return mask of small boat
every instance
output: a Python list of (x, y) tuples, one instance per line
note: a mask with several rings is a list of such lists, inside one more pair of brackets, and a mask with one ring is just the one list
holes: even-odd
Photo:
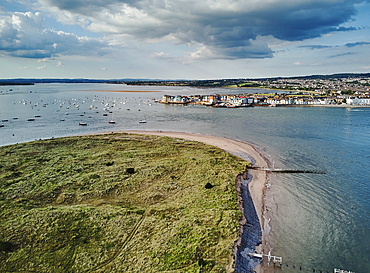
[(146, 120), (140, 120), (139, 123), (146, 123)]
[(4, 124), (0, 124), (0, 127), (4, 127)]
[(83, 122), (79, 122), (79, 125), (83, 126), (87, 126), (87, 123)]
[(17, 120), (19, 118), (17, 117), (13, 117), (14, 120)]
[(115, 124), (115, 122), (113, 118), (113, 112), (109, 112), (112, 113), (112, 117), (111, 121), (108, 122), (111, 124)]
[(8, 119), (3, 119), (2, 122), (8, 122)]
[(32, 118), (29, 118), (28, 121), (34, 121), (36, 119)]
[(103, 116), (108, 116), (108, 114), (103, 114)]
[(42, 117), (39, 115), (34, 116), (37, 118)]
[(60, 121), (65, 121), (65, 119), (60, 119)]

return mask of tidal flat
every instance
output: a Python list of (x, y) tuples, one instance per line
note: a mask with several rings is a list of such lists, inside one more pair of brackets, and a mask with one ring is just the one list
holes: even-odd
[(233, 272), (233, 246), (238, 236), (241, 213), (238, 208), (235, 180), (237, 175), (244, 172), (247, 162), (216, 147), (197, 142), (174, 138), (121, 133), (51, 139), (0, 147), (0, 272), (22, 271), (51, 272), (155, 272), (163, 271), (180, 272)]

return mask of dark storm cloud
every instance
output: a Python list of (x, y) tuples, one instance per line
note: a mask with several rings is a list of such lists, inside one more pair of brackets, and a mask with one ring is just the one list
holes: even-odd
[(355, 28), (345, 28), (340, 25), (349, 21), (356, 13), (355, 5), (364, 1), (360, 0), (329, 0), (325, 1), (309, 0), (271, 0), (261, 0), (257, 1), (249, 0), (240, 1), (236, 0), (182, 1), (168, 0), (39, 0), (42, 4), (51, 7), (57, 7), (62, 12), (66, 12), (84, 19), (84, 27), (92, 31), (110, 33), (128, 34), (136, 39), (159, 39), (167, 37), (175, 39), (175, 43), (199, 43), (233, 57), (244, 58), (272, 57), (272, 50), (266, 50), (267, 44), (263, 45), (261, 51), (257, 52), (255, 47), (251, 46), (251, 41), (255, 41), (260, 36), (272, 36), (278, 39), (288, 41), (299, 41), (319, 37), (326, 34), (338, 31), (349, 31)]
[[(34, 4), (38, 3), (37, 8), (52, 15), (59, 21), (66, 24), (78, 24), (87, 30), (105, 35), (115, 34), (124, 35), (134, 42), (147, 41), (154, 43), (158, 41), (171, 41), (175, 44), (199, 45), (205, 47), (212, 52), (212, 58), (270, 58), (274, 55), (267, 42), (272, 37), (285, 41), (300, 41), (319, 37), (325, 34), (341, 31), (350, 31), (356, 29), (352, 27), (343, 27), (342, 24), (351, 21), (356, 12), (356, 5), (364, 1), (360, 0), (221, 0), (209, 0), (205, 1), (193, 0), (28, 0)], [(37, 33), (38, 41), (32, 41), (29, 51), (34, 50), (40, 54), (51, 55), (70, 51), (77, 52), (82, 45), (104, 47), (104, 44), (97, 45), (97, 41), (82, 41), (77, 37), (68, 36), (51, 30), (47, 30), (43, 33)], [(1, 50), (25, 50), (27, 40), (31, 39), (31, 35), (23, 34), (24, 29), (31, 29), (25, 24), (17, 28), (4, 21), (0, 26), (0, 44)]]

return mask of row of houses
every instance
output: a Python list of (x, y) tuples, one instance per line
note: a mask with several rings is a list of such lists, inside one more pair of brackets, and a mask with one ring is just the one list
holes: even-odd
[(259, 99), (244, 95), (224, 95), (214, 94), (212, 95), (198, 95), (184, 96), (178, 95), (174, 96), (170, 95), (164, 95), (160, 102), (163, 103), (184, 104), (191, 103), (201, 104), (208, 105), (214, 105), (224, 103), (231, 105), (239, 106), (245, 104), (251, 104), (256, 103)]
[(303, 96), (280, 94), (282, 95), (265, 95), (255, 94), (247, 95), (243, 94), (235, 95), (224, 95), (215, 94), (211, 95), (200, 95), (184, 96), (178, 95), (174, 96), (170, 95), (164, 95), (162, 99), (161, 103), (180, 104), (185, 104), (192, 103), (215, 106), (238, 106), (261, 105), (269, 105), (273, 106), (284, 105), (321, 105), (340, 104), (345, 103), (351, 105), (370, 105), (370, 97), (358, 97), (341, 95), (341, 96)]

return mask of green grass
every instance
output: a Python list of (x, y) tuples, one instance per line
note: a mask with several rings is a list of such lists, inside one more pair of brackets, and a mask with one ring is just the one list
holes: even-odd
[[(237, 237), (241, 214), (237, 207), (237, 197), (235, 191), (235, 176), (245, 170), (246, 162), (217, 148), (201, 143), (163, 137), (122, 134), (103, 135), (61, 138), (0, 147), (0, 272), (158, 272), (162, 271), (181, 272), (219, 272), (232, 271), (232, 246)], [(211, 189), (204, 188), (207, 183), (214, 185)]]

